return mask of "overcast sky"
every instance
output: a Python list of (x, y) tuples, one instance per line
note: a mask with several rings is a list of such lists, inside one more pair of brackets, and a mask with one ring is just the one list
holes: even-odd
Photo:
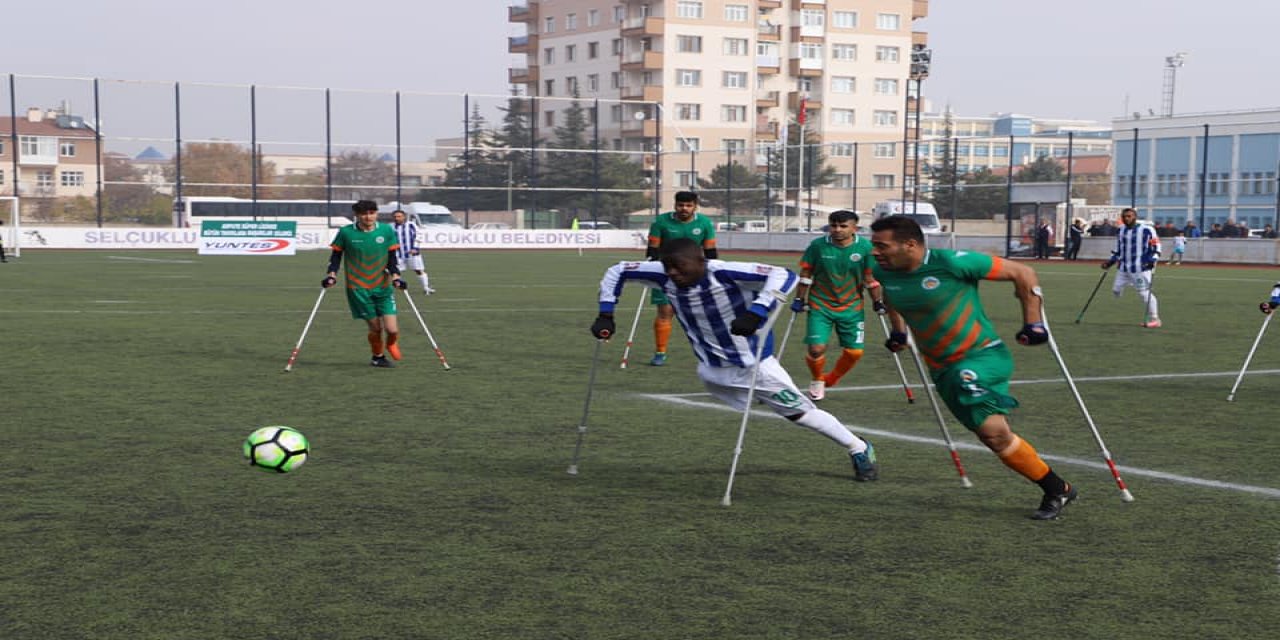
[[(184, 83), (184, 103), (236, 104), (208, 120), (207, 130), (218, 131), (225, 117), (240, 126), (247, 103), (241, 90), (185, 89), (186, 83), (230, 83), (503, 95), (512, 58), (506, 51), (506, 37), (518, 31), (506, 19), (507, 0), (362, 0), (358, 2), (272, 0), (200, 2), (181, 0), (63, 0), (57, 3), (5, 2), (0, 40), (0, 72)], [(936, 109), (949, 105), (964, 116), (1013, 111), (1034, 116), (1107, 121), (1126, 112), (1160, 110), (1164, 58), (1181, 50), (1189, 55), (1178, 75), (1176, 110), (1182, 112), (1280, 107), (1280, 83), (1266, 80), (1280, 55), (1271, 45), (1280, 7), (1255, 0), (1221, 0), (1189, 10), (1169, 0), (1075, 0), (1069, 3), (1019, 0), (932, 0), (929, 17), (915, 26), (930, 33), (935, 65), (923, 88)], [(104, 92), (104, 121), (111, 128), (111, 114), (129, 102), (146, 103), (147, 123), (131, 128), (117, 115), (114, 135), (170, 136), (171, 86), (111, 84)], [(90, 114), (92, 105), (85, 85), (19, 79), (18, 109), (66, 97), (76, 112)], [(273, 133), (270, 121), (283, 105), (304, 106), (311, 129), (323, 126), (315, 93), (265, 90), (260, 98), (267, 138)], [(432, 126), (461, 119), (461, 106), (452, 100), (421, 98), (411, 109), (418, 119), (405, 136), (428, 135)], [(365, 107), (378, 116), (394, 112), (384, 94), (343, 94), (337, 129), (354, 131)], [(374, 136), (388, 143), (394, 134), (383, 125)], [(8, 87), (2, 86), (0, 111), (8, 111)], [(195, 121), (189, 135), (200, 136), (200, 122)]]

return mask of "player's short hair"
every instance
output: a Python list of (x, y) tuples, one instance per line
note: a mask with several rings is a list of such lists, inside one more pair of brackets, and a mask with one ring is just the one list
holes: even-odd
[(392, 212), (392, 215), (399, 214), (405, 214), (405, 211), (402, 209), (397, 209)]
[(674, 238), (663, 242), (660, 248), (660, 259), (664, 262), (670, 259), (701, 259), (705, 258), (702, 246), (695, 240), (688, 238)]
[(872, 223), (871, 228), (872, 232), (891, 231), (895, 242), (903, 242), (913, 240), (924, 245), (924, 235), (918, 223), (909, 217), (901, 215), (889, 215), (881, 218)]
[(1122, 216), (1126, 213), (1131, 212), (1135, 214), (1136, 216), (1137, 212), (1135, 208), (1130, 207), (1124, 207), (1120, 213), (1121, 217)]
[(856, 224), (858, 222), (859, 218), (856, 212), (848, 210), (838, 210), (829, 214), (828, 221), (833, 224), (836, 223), (852, 222)]
[(352, 211), (355, 213), (360, 213), (370, 211), (376, 211), (378, 207), (375, 201), (369, 200), (358, 200), (352, 206)]
[(699, 202), (699, 197), (697, 193), (692, 191), (678, 191), (674, 197), (674, 201), (678, 203), (685, 202), (692, 202), (696, 203)]

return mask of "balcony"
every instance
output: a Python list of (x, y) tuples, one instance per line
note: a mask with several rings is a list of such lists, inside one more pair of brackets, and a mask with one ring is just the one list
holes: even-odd
[(538, 19), (537, 2), (526, 1), (520, 4), (514, 4), (509, 7), (509, 12), (508, 21), (518, 23), (533, 23)]
[[(805, 106), (806, 110), (810, 110), (819, 109), (823, 107), (821, 93), (809, 92), (805, 100)], [(788, 108), (792, 110), (798, 110), (803, 93), (798, 91), (794, 91), (788, 93)]]
[(790, 32), (792, 42), (821, 42), (825, 35), (825, 27), (820, 25), (814, 26), (810, 24), (805, 26), (792, 26)]
[(757, 72), (761, 74), (776, 74), (780, 72), (780, 56), (776, 54), (757, 54), (756, 61)]
[(781, 8), (782, 4), (781, 0), (758, 0), (757, 6), (761, 9), (770, 9)]
[(538, 46), (538, 35), (526, 35), (524, 36), (508, 37), (508, 47), (509, 53), (518, 54), (523, 54), (536, 53)]
[(929, 0), (913, 0), (912, 7), (912, 20), (927, 18), (929, 11)]
[(823, 60), (814, 58), (794, 58), (790, 60), (789, 70), (792, 77), (820, 77), (823, 73)]
[(621, 125), (622, 134), (627, 137), (639, 137), (656, 138), (658, 134), (658, 130), (657, 121), (650, 119), (639, 120), (631, 119), (624, 119)]
[(776, 140), (778, 137), (779, 123), (776, 121), (758, 121), (755, 127), (756, 140)]
[(632, 37), (662, 35), (664, 32), (664, 18), (650, 16), (641, 18), (629, 18), (624, 21), (621, 30), (622, 37)]
[(529, 68), (513, 68), (509, 69), (509, 83), (514, 84), (529, 84), (536, 83), (539, 78), (538, 67), (534, 66)]
[(661, 70), (663, 67), (663, 56), (661, 52), (651, 51), (639, 51), (627, 54), (622, 60), (621, 69), (627, 71)]
[(799, 10), (803, 8), (823, 8), (827, 5), (826, 0), (792, 0), (791, 7), (794, 10)]
[(663, 99), (663, 89), (661, 85), (640, 85), (638, 86), (623, 86), (620, 90), (620, 98), (624, 100), (633, 100), (649, 102), (661, 102)]
[(781, 39), (781, 33), (782, 29), (781, 25), (763, 23), (759, 23), (757, 27), (758, 40), (779, 42)]
[(756, 106), (764, 108), (776, 107), (779, 106), (780, 100), (780, 92), (776, 90), (773, 91), (763, 92), (757, 95), (756, 100)]
[(912, 45), (928, 45), (928, 32), (912, 31)]

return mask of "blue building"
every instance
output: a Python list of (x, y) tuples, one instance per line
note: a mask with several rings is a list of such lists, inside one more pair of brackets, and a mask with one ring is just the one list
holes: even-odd
[(1255, 229), (1267, 224), (1277, 225), (1277, 179), (1280, 168), (1280, 109), (1192, 114), (1163, 117), (1138, 117), (1113, 121), (1112, 139), (1114, 160), (1113, 204), (1134, 206), (1141, 217), (1162, 224), (1169, 221), (1179, 226), (1190, 220), (1203, 228), (1230, 220)]

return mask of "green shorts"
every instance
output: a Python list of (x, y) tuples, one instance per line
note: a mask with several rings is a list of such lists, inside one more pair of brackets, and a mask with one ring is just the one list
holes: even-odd
[(865, 336), (864, 313), (860, 310), (848, 310), (841, 312), (835, 312), (825, 309), (809, 308), (804, 343), (810, 345), (827, 344), (834, 328), (841, 347), (848, 349), (863, 349)]
[(660, 289), (654, 288), (650, 290), (651, 305), (667, 305), (671, 304), (664, 291)]
[(394, 289), (388, 286), (371, 289), (357, 288), (350, 288), (346, 290), (348, 305), (354, 319), (369, 320), (379, 317), (397, 315), (397, 309), (394, 296)]
[(1009, 395), (1009, 380), (1013, 371), (1013, 358), (1004, 343), (970, 353), (962, 360), (939, 372), (933, 372), (932, 377), (940, 394), (950, 411), (969, 430), (974, 431), (991, 415), (1009, 413), (1018, 406), (1017, 400)]

